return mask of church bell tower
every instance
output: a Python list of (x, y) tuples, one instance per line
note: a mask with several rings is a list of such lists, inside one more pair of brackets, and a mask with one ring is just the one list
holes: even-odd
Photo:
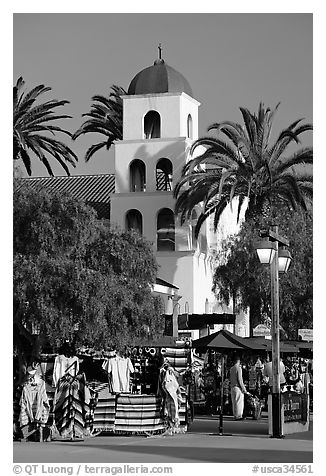
[(115, 192), (111, 197), (111, 221), (123, 229), (135, 229), (152, 243), (159, 267), (158, 276), (162, 279), (177, 286), (182, 297), (179, 304), (181, 314), (187, 304), (190, 313), (205, 313), (205, 301), (215, 299), (211, 292), (212, 282), (212, 273), (209, 260), (205, 224), (197, 241), (194, 237), (194, 224), (197, 211), (193, 212), (192, 220), (182, 226), (174, 214), (175, 200), (173, 196), (173, 189), (180, 177), (182, 169), (187, 160), (189, 149), (193, 141), (198, 138), (198, 110), (200, 103), (194, 98), (190, 85), (184, 76), (166, 63), (161, 56), (161, 49), (159, 46), (159, 54), (153, 65), (142, 70), (131, 81), (127, 93), (123, 98), (123, 139), (115, 144)]

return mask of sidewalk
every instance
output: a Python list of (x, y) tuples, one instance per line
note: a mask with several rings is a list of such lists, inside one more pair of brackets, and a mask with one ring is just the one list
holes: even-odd
[(226, 417), (224, 424), (224, 430), (225, 436), (218, 436), (218, 418), (201, 417), (195, 419), (189, 433), (167, 437), (155, 436), (151, 437), (137, 436), (100, 436), (88, 439), (82, 442), (14, 443), (14, 452), (13, 462), (18, 463), (135, 463), (229, 463), (311, 463), (313, 459), (312, 429), (308, 432), (288, 435), (283, 439), (271, 439), (267, 434), (267, 419), (257, 421), (245, 420), (238, 423)]

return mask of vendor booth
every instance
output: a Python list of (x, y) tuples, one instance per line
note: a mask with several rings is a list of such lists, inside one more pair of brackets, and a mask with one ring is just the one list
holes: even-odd
[(142, 342), (128, 350), (122, 355), (114, 351), (106, 352), (99, 352), (92, 349), (78, 349), (72, 354), (70, 350), (64, 349), (60, 354), (42, 355), (29, 372), (24, 382), (15, 389), (14, 400), (14, 435), (15, 439), (59, 440), (78, 440), (102, 434), (135, 434), (144, 435), (181, 433), (187, 431), (191, 416), (187, 391), (187, 385), (183, 386), (183, 374), (191, 365), (191, 354), (190, 343), (170, 338), (166, 338), (156, 342)]
[[(259, 418), (262, 410), (270, 410), (268, 403), (268, 398), (270, 391), (270, 385), (267, 370), (271, 363), (268, 358), (271, 351), (271, 340), (257, 337), (253, 338), (242, 338), (224, 330), (218, 332), (193, 341), (192, 345), (198, 353), (205, 353), (205, 365), (203, 371), (204, 377), (206, 372), (210, 373), (210, 380), (215, 382), (215, 387), (210, 385), (212, 391), (208, 392), (205, 388), (205, 376), (204, 380), (204, 391), (206, 399), (212, 402), (209, 413), (215, 413), (219, 415), (219, 434), (223, 434), (223, 415), (232, 415), (229, 374), (230, 369), (233, 364), (233, 357), (236, 353), (241, 356), (243, 382), (249, 395), (245, 395), (245, 404), (244, 417)], [(280, 350), (284, 372), (284, 378), (282, 386), (282, 401), (284, 405), (283, 425), (284, 431), (288, 433), (298, 431), (306, 431), (309, 423), (309, 414), (307, 417), (307, 405), (309, 411), (309, 395), (312, 391), (311, 381), (312, 377), (312, 367), (307, 360), (299, 358), (299, 347), (292, 342), (280, 342)], [(291, 419), (297, 420), (295, 425)], [(292, 411), (295, 406), (298, 411)], [(301, 424), (297, 424), (302, 418)]]
[(225, 329), (193, 341), (192, 346), (199, 351), (208, 351), (207, 358), (208, 356), (206, 370), (203, 371), (205, 376), (206, 371), (210, 376), (210, 380), (215, 382), (214, 386), (211, 384), (211, 392), (206, 393), (211, 402), (211, 410), (215, 407), (219, 416), (219, 434), (223, 435), (223, 417), (225, 413), (229, 415), (232, 413), (231, 400), (231, 390), (228, 375), (232, 360), (232, 357), (235, 352), (239, 353), (257, 351), (265, 351), (265, 347), (259, 344), (250, 343), (246, 344), (245, 339), (235, 335)]

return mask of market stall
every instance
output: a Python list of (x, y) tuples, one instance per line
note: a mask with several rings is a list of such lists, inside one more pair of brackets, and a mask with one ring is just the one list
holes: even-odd
[[(108, 433), (115, 434), (141, 434), (146, 435), (155, 434), (185, 432), (189, 423), (188, 398), (185, 387), (183, 387), (181, 374), (185, 372), (191, 360), (190, 343), (180, 342), (164, 340), (135, 346), (120, 354), (114, 351), (105, 352), (92, 349), (80, 349), (63, 353), (39, 356), (41, 361), (35, 363), (35, 372), (46, 397), (47, 412), (41, 412), (38, 407), (39, 394), (36, 386), (30, 379), (17, 388), (14, 401), (15, 438), (26, 439), (32, 434), (31, 428), (39, 429), (41, 425), (47, 429), (48, 439), (75, 440)], [(33, 383), (32, 407), (33, 411), (30, 416), (30, 421), (25, 423), (26, 415), (23, 415), (25, 397)], [(24, 430), (28, 422), (31, 426), (28, 432)], [(38, 418), (42, 413), (42, 421)]]
[[(223, 435), (223, 419), (226, 403), (228, 407), (228, 414), (230, 411), (231, 401), (229, 380), (227, 376), (229, 366), (228, 361), (228, 357), (232, 356), (235, 352), (243, 352), (262, 351), (266, 350), (263, 346), (256, 344), (247, 345), (242, 338), (225, 330), (222, 330), (212, 334), (193, 341), (192, 344), (193, 348), (204, 351), (208, 351), (208, 371), (211, 382), (215, 381), (216, 393), (219, 398), (215, 399), (219, 407), (219, 434)], [(213, 359), (209, 352), (213, 350), (215, 354)]]
[[(223, 330), (192, 342), (193, 347), (206, 352), (207, 362), (211, 364), (211, 375), (215, 376), (215, 380), (218, 382), (215, 403), (218, 407), (218, 413), (220, 417), (219, 434), (223, 434), (223, 415), (231, 414), (228, 374), (232, 360), (232, 356), (236, 353), (241, 356), (243, 381), (247, 390), (251, 395), (245, 397), (252, 407), (251, 416), (256, 419), (259, 414), (259, 405), (266, 409), (270, 410), (267, 405), (270, 383), (267, 371), (271, 365), (270, 356), (272, 344), (270, 340), (262, 338), (242, 338), (227, 331)], [(282, 401), (287, 402), (297, 401), (308, 402), (307, 396), (312, 395), (312, 360), (299, 357), (299, 347), (292, 342), (280, 342), (280, 348), (283, 379), (282, 390)], [(294, 416), (289, 414), (290, 410), (286, 407), (284, 415), (284, 422)], [(296, 418), (305, 414), (306, 403), (300, 406), (300, 410)], [(248, 415), (245, 410), (244, 415)], [(256, 396), (256, 402), (253, 401)]]

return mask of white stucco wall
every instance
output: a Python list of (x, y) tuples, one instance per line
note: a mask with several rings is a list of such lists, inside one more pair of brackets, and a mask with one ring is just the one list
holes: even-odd
[(146, 192), (156, 192), (156, 165), (161, 158), (167, 158), (172, 162), (173, 168), (173, 184), (177, 183), (184, 165), (186, 152), (192, 142), (184, 137), (177, 137), (169, 139), (156, 139), (125, 141), (119, 141), (115, 146), (115, 157), (114, 161), (115, 169), (115, 194), (130, 192), (130, 165), (133, 160), (138, 159), (144, 162), (146, 169)]
[(192, 309), (193, 305), (193, 259), (192, 252), (157, 252), (156, 256), (159, 267), (158, 276), (163, 279), (179, 288), (178, 293), (183, 298), (179, 301), (180, 307), (180, 313), (185, 313), (185, 302), (189, 303), (189, 309)]
[(213, 301), (215, 297), (211, 290), (213, 281), (213, 271), (210, 260), (207, 254), (200, 253), (196, 253), (193, 257), (194, 265), (194, 285), (193, 294), (194, 308), (193, 312), (201, 314), (206, 312), (205, 306), (206, 298), (209, 303)]
[[(143, 236), (153, 244), (154, 251), (156, 250), (157, 228), (157, 215), (162, 208), (167, 208), (174, 212), (175, 201), (172, 192), (158, 192), (139, 192), (114, 194), (111, 198), (111, 216), (110, 220), (112, 224), (116, 225), (122, 229), (125, 229), (127, 212), (131, 209), (136, 209), (142, 214), (143, 220)], [(175, 247), (176, 251), (183, 251), (196, 250), (205, 252), (206, 241), (205, 232), (204, 226), (197, 242), (192, 243), (192, 229), (187, 222), (182, 227), (176, 219), (175, 230)]]
[(144, 139), (143, 126), (143, 121), (145, 114), (151, 110), (157, 111), (161, 117), (161, 138), (183, 137), (187, 135), (187, 120), (188, 114), (191, 114), (193, 121), (194, 138), (198, 138), (198, 108), (200, 104), (194, 99), (184, 93), (164, 93), (160, 94), (155, 94), (123, 96), (123, 140), (140, 140)]
[(181, 300), (179, 301), (181, 314), (185, 312), (185, 303), (188, 302), (189, 308), (189, 313), (198, 313), (200, 314), (205, 312), (205, 301), (207, 297), (208, 301), (214, 297), (211, 292), (212, 275), (210, 266), (204, 254), (199, 254), (196, 252), (157, 252), (156, 256), (159, 266), (159, 270), (158, 275), (163, 279), (175, 285), (179, 288), (178, 294), (182, 296)]

